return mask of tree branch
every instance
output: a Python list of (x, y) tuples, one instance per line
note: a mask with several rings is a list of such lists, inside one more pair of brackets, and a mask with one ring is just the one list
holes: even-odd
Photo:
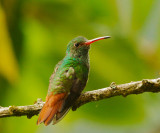
[[(81, 95), (75, 103), (72, 108), (73, 111), (80, 107), (81, 106), (89, 102), (96, 101), (112, 97), (121, 95), (125, 97), (128, 95), (133, 94), (140, 94), (146, 92), (151, 92), (155, 93), (160, 92), (160, 78), (156, 78), (158, 79), (145, 79), (141, 81), (134, 82), (118, 85), (116, 85), (113, 81), (110, 86), (111, 87), (108, 87), (101, 89), (90, 91), (86, 92), (82, 94)], [(17, 116), (22, 116), (26, 115), (29, 119), (30, 118), (35, 115), (37, 115), (43, 106), (44, 102), (43, 103), (41, 99), (38, 99), (36, 103), (32, 105), (24, 106), (14, 106), (4, 107), (0, 107), (0, 118), (4, 117)]]
[(44, 103), (41, 99), (37, 99), (37, 102), (36, 103), (32, 105), (22, 106), (17, 106), (1, 107), (0, 105), (0, 118), (6, 117), (17, 116), (25, 116), (26, 114), (27, 118), (31, 118), (32, 116), (40, 114), (39, 113), (39, 112), (43, 106), (45, 102)]

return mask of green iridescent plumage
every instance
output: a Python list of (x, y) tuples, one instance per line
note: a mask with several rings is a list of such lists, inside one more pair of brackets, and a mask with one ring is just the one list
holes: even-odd
[(72, 87), (76, 81), (81, 82), (82, 85), (79, 87), (84, 87), (88, 78), (89, 66), (88, 51), (90, 46), (79, 46), (79, 48), (74, 45), (76, 44), (81, 45), (87, 41), (87, 39), (83, 37), (78, 37), (69, 42), (67, 49), (66, 55), (63, 60), (58, 63), (53, 74), (50, 79), (49, 92), (49, 93), (53, 92), (55, 94), (65, 92), (69, 92)]
[(109, 37), (100, 37), (95, 39), (89, 40), (85, 38), (80, 36), (70, 41), (67, 47), (66, 55), (63, 60), (59, 62), (56, 66), (54, 71), (50, 78), (50, 82), (48, 92), (46, 99), (46, 102), (43, 107), (41, 111), (38, 119), (37, 124), (44, 122), (45, 125), (48, 125), (53, 119), (53, 124), (55, 124), (63, 118), (80, 95), (82, 91), (86, 85), (88, 79), (89, 67), (89, 59), (88, 52), (90, 48), (90, 44), (96, 41), (104, 39)]

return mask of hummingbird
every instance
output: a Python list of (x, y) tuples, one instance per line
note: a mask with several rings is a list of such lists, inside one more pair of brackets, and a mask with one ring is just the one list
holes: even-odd
[(41, 110), (37, 121), (37, 125), (38, 125), (43, 122), (46, 126), (50, 124), (53, 120), (53, 125), (60, 121), (67, 113), (81, 94), (81, 93), (85, 87), (88, 79), (89, 67), (89, 55), (88, 53), (90, 48), (90, 44), (100, 40), (110, 38), (110, 36), (106, 36), (100, 37), (90, 40), (86, 39), (85, 37), (79, 36), (70, 41), (67, 46), (66, 55), (55, 67), (54, 71), (50, 78), (47, 96), (46, 97), (46, 101)]

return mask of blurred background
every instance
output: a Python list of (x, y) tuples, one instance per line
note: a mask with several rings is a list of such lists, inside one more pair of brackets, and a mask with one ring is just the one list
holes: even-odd
[[(80, 0), (5, 0), (0, 0), (0, 106), (21, 105), (26, 105), (33, 104), (39, 98), (45, 99), (47, 93), (49, 78), (52, 73), (56, 63), (64, 57), (67, 44), (70, 40), (80, 35), (84, 36), (89, 39), (101, 36), (110, 35), (111, 39), (97, 42), (93, 44), (90, 53), (90, 64), (91, 68), (88, 83), (84, 91), (92, 90), (107, 87), (113, 81), (119, 84), (151, 78), (158, 78), (160, 75), (160, 29), (160, 0), (154, 0)], [(61, 122), (54, 126), (50, 125), (46, 128), (43, 124), (36, 126), (37, 116), (27, 120), (26, 116), (20, 117), (0, 118), (0, 133), (19, 133), (23, 132), (38, 133), (55, 132), (64, 133), (81, 133), (81, 132), (96, 133), (160, 133), (160, 94), (145, 93), (140, 95), (130, 95), (125, 98), (120, 96), (107, 99), (87, 104), (81, 107), (76, 111), (70, 111), (66, 117)]]

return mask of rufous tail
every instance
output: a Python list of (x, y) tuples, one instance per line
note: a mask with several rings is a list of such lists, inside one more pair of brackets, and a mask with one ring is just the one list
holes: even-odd
[(61, 114), (61, 117), (58, 115), (62, 113), (64, 114), (64, 112), (60, 112), (61, 110), (66, 97), (67, 93), (60, 93), (58, 94), (53, 95), (53, 94), (47, 96), (46, 98), (46, 102), (43, 107), (40, 113), (37, 121), (37, 125), (38, 125), (43, 122), (44, 122), (44, 123), (46, 126), (51, 123), (51, 122), (54, 118), (54, 123), (57, 123), (58, 119), (57, 120), (56, 116), (59, 116), (58, 118), (60, 119), (62, 116)]

